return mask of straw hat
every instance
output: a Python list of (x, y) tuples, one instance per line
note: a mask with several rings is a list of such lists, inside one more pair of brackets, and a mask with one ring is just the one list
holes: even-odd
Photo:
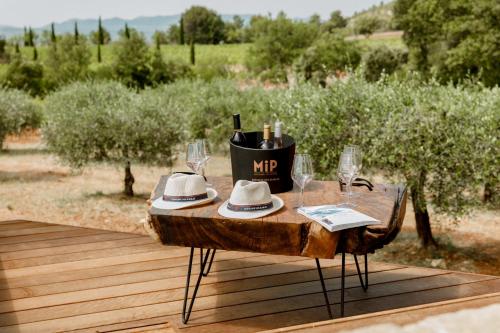
[(205, 180), (202, 176), (194, 174), (187, 174), (177, 173), (170, 176), (167, 181), (163, 196), (155, 200), (152, 205), (153, 207), (161, 209), (180, 209), (200, 205), (213, 201), (217, 196), (217, 192), (211, 188), (207, 188)]
[(223, 203), (218, 209), (218, 213), (224, 217), (240, 219), (253, 219), (263, 217), (279, 210), (284, 206), (283, 200), (277, 196), (271, 194), (268, 183), (264, 182), (253, 182), (245, 180), (239, 180), (236, 183), (231, 194), (230, 199)]

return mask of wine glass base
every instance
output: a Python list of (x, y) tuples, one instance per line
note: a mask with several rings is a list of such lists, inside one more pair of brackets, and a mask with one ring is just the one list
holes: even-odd
[(357, 206), (356, 204), (352, 203), (341, 203), (335, 206), (338, 206), (336, 207), (343, 208), (353, 208)]

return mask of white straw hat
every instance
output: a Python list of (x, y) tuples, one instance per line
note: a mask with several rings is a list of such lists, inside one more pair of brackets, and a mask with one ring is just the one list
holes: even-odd
[(163, 209), (179, 209), (203, 204), (213, 201), (217, 196), (217, 192), (211, 188), (207, 188), (205, 180), (202, 176), (194, 174), (188, 174), (176, 173), (169, 177), (166, 184), (163, 196), (155, 200), (152, 205), (156, 208)]
[(238, 180), (235, 185), (232, 192), (230, 198), (221, 205), (218, 210), (218, 213), (224, 217), (242, 219), (253, 219), (263, 217), (279, 210), (284, 206), (283, 200), (277, 196), (271, 194), (269, 186), (266, 182), (253, 182), (245, 180)]

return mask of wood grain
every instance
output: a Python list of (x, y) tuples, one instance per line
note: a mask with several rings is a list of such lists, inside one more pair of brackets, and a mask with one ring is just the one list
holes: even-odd
[[(334, 257), (342, 232), (329, 232), (318, 224), (297, 213), (292, 207), (296, 204), (296, 193), (290, 192), (278, 194), (285, 202), (285, 207), (279, 211), (262, 218), (249, 220), (231, 219), (220, 216), (217, 212), (218, 207), (229, 197), (232, 189), (232, 180), (227, 177), (215, 177), (209, 179), (220, 195), (214, 202), (202, 206), (179, 210), (161, 210), (154, 208), (149, 209), (150, 222), (163, 244), (190, 247), (196, 247), (257, 252), (265, 253), (330, 259)], [(359, 200), (356, 209), (381, 221), (384, 225), (378, 230), (387, 230), (393, 216), (395, 197), (394, 191), (379, 191), (369, 192), (365, 191)], [(338, 182), (328, 182), (316, 181), (309, 184), (305, 196), (306, 205), (334, 204), (343, 202)], [(163, 175), (152, 194), (152, 200), (161, 197), (168, 177)], [(357, 233), (350, 237), (358, 237)]]

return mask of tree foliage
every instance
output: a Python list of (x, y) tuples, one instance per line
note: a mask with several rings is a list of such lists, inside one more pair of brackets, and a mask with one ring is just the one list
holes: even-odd
[(383, 72), (384, 73), (390, 75), (407, 62), (407, 53), (400, 49), (394, 48), (390, 48), (385, 45), (383, 45), (372, 48), (364, 57), (363, 64), (364, 62), (364, 75), (367, 80), (373, 82), (379, 80)]
[(355, 68), (359, 65), (361, 58), (361, 53), (359, 48), (355, 42), (347, 41), (342, 37), (334, 34), (324, 34), (319, 38), (306, 50), (299, 59), (296, 65), (297, 70), (307, 81), (311, 81), (325, 86), (327, 77), (336, 74), (340, 71), (346, 71), (346, 67)]
[(137, 30), (126, 27), (126, 29), (121, 35), (119, 39), (114, 46), (114, 58), (112, 66), (113, 66), (116, 77), (122, 82), (128, 86), (142, 88), (150, 84), (149, 78), (150, 72), (150, 62), (151, 56), (149, 52), (149, 47), (146, 42), (144, 35), (138, 32)]
[(251, 29), (254, 36), (254, 43), (250, 49), (248, 63), (253, 70), (259, 72), (267, 70), (271, 70), (277, 73), (281, 72), (282, 77), (284, 72), (303, 51), (313, 43), (319, 32), (316, 26), (303, 22), (290, 20), (284, 13), (279, 13), (275, 19), (268, 17), (261, 17), (253, 21)]
[(219, 15), (214, 11), (201, 6), (192, 6), (182, 14), (183, 31), (184, 33), (186, 42), (192, 42), (203, 44), (217, 44), (224, 40), (224, 23)]
[(74, 41), (75, 35), (65, 34), (60, 39), (57, 45), (49, 47), (48, 52), (48, 56), (45, 61), (47, 79), (50, 83), (52, 85), (58, 86), (72, 81), (85, 79), (89, 73), (89, 68), (91, 61), (91, 52), (86, 37), (82, 35), (78, 36), (78, 43)]
[(0, 151), (2, 148), (2, 143), (7, 134), (17, 134), (26, 128), (37, 128), (41, 125), (42, 116), (39, 104), (34, 101), (28, 94), (19, 90), (0, 88)]
[[(130, 162), (138, 162), (150, 165), (170, 165), (173, 159), (173, 149), (178, 142), (180, 136), (175, 114), (171, 112), (153, 98), (146, 98), (115, 82), (103, 83), (87, 82), (89, 83), (75, 83), (61, 89), (48, 97), (45, 104), (46, 121), (43, 128), (45, 138), (48, 148), (62, 160), (79, 169), (92, 162), (108, 162), (120, 164), (127, 170)], [(130, 180), (124, 184), (124, 193), (133, 194)]]
[(500, 56), (500, 4), (494, 0), (481, 0), (477, 1), (455, 0), (448, 1), (436, 0), (419, 0), (415, 1), (399, 0), (395, 3), (395, 19), (399, 27), (405, 31), (403, 37), (410, 50), (410, 61), (414, 68), (425, 73), (438, 77), (441, 82), (453, 81), (457, 82), (471, 76), (479, 77), (487, 86), (493, 86), (500, 83), (500, 64), (498, 60)]
[(46, 91), (44, 81), (44, 67), (38, 62), (24, 60), (20, 53), (16, 53), (8, 66), (5, 74), (3, 78), (3, 84), (8, 87), (27, 91), (27, 92), (33, 96), (43, 95)]
[(366, 36), (367, 37), (368, 37), (382, 27), (382, 22), (377, 16), (373, 15), (363, 15), (355, 20), (354, 25), (354, 29), (357, 34), (361, 34)]

